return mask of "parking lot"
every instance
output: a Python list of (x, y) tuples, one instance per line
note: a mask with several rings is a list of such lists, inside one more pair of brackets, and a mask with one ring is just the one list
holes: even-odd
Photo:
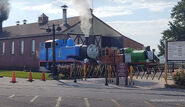
[(135, 106), (142, 107), (154, 107), (154, 106), (158, 107), (162, 106), (167, 107), (172, 107), (176, 106), (183, 107), (184, 102), (183, 104), (182, 100), (175, 103), (173, 102), (158, 102), (156, 103), (151, 101), (135, 100), (130, 100), (126, 99), (122, 101), (123, 100), (118, 100), (106, 98), (90, 98), (76, 97), (66, 96), (52, 97), (34, 96), (24, 96), (14, 95), (15, 94), (8, 96), (0, 96), (0, 101), (4, 103), (1, 103), (0, 106), (7, 107), (44, 107), (42, 106), (49, 107), (87, 107), (91, 107), (89, 106), (96, 107), (105, 107), (103, 106), (110, 107), (131, 107)]
[[(117, 86), (113, 84), (109, 84), (109, 86), (104, 86), (104, 79), (87, 79), (87, 81), (78, 80), (77, 83), (74, 83), (73, 80), (64, 80), (58, 81), (52, 80), (46, 81), (34, 80), (33, 82), (29, 82), (25, 79), (17, 79), (17, 83), (13, 84), (9, 82), (12, 78), (0, 78), (0, 106), (3, 107), (44, 107), (42, 106), (49, 107), (105, 107), (103, 106), (110, 107), (175, 107), (173, 106), (182, 107), (185, 105), (185, 90), (181, 89), (173, 89), (165, 88), (161, 87), (145, 88), (134, 86), (130, 86), (126, 87), (122, 86)], [(139, 83), (137, 80), (135, 83)], [(151, 86), (146, 86), (149, 87)]]

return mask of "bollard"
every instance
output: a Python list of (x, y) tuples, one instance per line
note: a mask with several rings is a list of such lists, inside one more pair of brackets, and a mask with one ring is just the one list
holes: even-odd
[(33, 81), (32, 77), (32, 73), (30, 69), (29, 76), (29, 77), (28, 81), (32, 82)]
[(42, 72), (42, 81), (46, 81), (45, 76), (45, 72), (43, 70)]
[(130, 75), (129, 73), (130, 81), (130, 86), (131, 84), (134, 85), (133, 76), (133, 66), (130, 66)]
[(83, 69), (84, 73), (83, 72), (84, 76), (85, 81), (86, 80), (86, 76), (87, 68), (87, 64), (85, 62), (84, 64), (83, 67), (84, 65)]
[(167, 65), (165, 65), (165, 73), (164, 78), (166, 85), (168, 84), (167, 79)]
[(111, 66), (109, 64), (108, 69), (108, 80), (111, 84)]
[(15, 83), (16, 83), (16, 76), (14, 71), (12, 74), (12, 81), (10, 82)]

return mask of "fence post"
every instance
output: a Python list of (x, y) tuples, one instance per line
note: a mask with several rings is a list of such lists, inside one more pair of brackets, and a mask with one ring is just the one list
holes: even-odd
[(124, 66), (125, 74), (126, 74), (125, 77), (125, 86), (129, 85), (128, 84), (128, 63), (125, 63), (125, 68)]
[(73, 70), (73, 66), (71, 64), (70, 66), (70, 78), (72, 78)]
[(116, 66), (115, 66), (116, 78), (116, 85), (119, 85), (119, 81), (118, 70)]
[(77, 81), (76, 76), (77, 72), (76, 69), (77, 71), (76, 66), (76, 60), (75, 58), (74, 65), (74, 80), (75, 84)]
[(165, 64), (165, 70), (164, 68), (165, 72), (164, 79), (166, 83), (166, 86), (168, 84), (167, 79), (167, 64)]
[(104, 68), (105, 72), (105, 85), (108, 86), (108, 73), (107, 70), (108, 72), (107, 67), (106, 63)]

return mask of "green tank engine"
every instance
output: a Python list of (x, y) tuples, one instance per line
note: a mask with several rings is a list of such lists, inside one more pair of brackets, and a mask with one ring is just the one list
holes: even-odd
[(147, 47), (143, 50), (136, 50), (132, 48), (124, 48), (124, 50), (122, 50), (122, 53), (126, 54), (125, 55), (125, 61), (131, 63), (141, 63), (154, 62), (158, 62), (159, 60), (155, 54), (154, 55), (154, 51), (151, 51), (149, 46)]

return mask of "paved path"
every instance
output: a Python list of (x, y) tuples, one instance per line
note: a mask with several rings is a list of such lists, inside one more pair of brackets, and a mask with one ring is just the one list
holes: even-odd
[(44, 82), (39, 80), (36, 80), (31, 83), (23, 79), (17, 79), (18, 82), (14, 84), (10, 83), (11, 78), (0, 78), (0, 107), (57, 107), (175, 107), (173, 106), (182, 107), (185, 105), (185, 90), (179, 89), (160, 88), (156, 88), (148, 89), (150, 88), (130, 87), (122, 87), (124, 86), (119, 87), (109, 83), (109, 87), (104, 85), (104, 79), (89, 79), (86, 81), (82, 81), (78, 80), (77, 83), (73, 83), (73, 80), (69, 80), (55, 81), (53, 80)]

